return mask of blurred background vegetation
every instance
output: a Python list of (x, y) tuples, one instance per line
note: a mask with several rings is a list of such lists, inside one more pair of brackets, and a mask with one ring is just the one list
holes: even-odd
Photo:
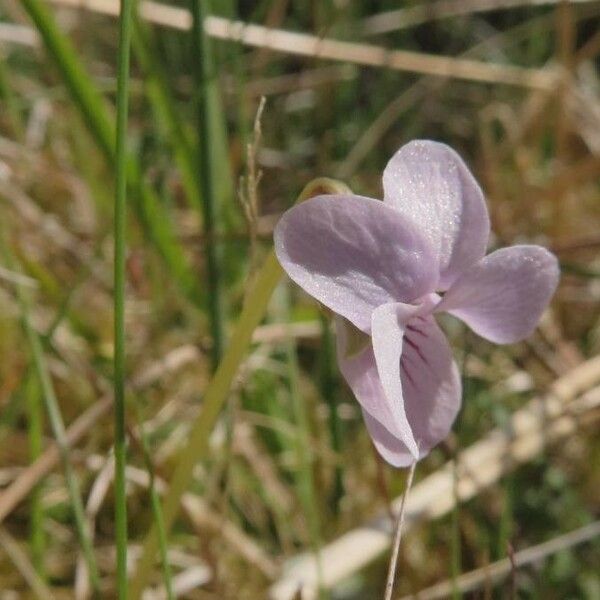
[[(546, 245), (558, 254), (563, 271), (560, 288), (538, 331), (526, 343), (498, 348), (469, 335), (457, 322), (445, 321), (465, 382), (464, 407), (450, 440), (419, 465), (416, 484), (494, 429), (506, 431), (513, 413), (589, 363), (600, 349), (600, 87), (597, 57), (600, 52), (600, 2), (434, 0), (430, 2), (263, 0), (211, 2), (205, 35), (191, 32), (187, 2), (140, 3), (143, 17), (135, 22), (132, 53), (127, 274), (128, 488), (130, 555), (133, 562), (155, 513), (153, 509), (202, 404), (203, 393), (231, 333), (252, 277), (270, 246), (273, 225), (307, 182), (320, 175), (341, 178), (357, 193), (380, 198), (382, 169), (397, 147), (415, 137), (445, 141), (461, 153), (486, 191), (497, 245), (527, 241)], [(0, 9), (0, 588), (0, 598), (90, 598), (77, 521), (81, 516), (91, 529), (101, 597), (114, 598), (115, 548), (112, 484), (112, 214), (114, 171), (114, 114), (118, 5), (112, 0), (3, 0)], [(196, 465), (193, 484), (167, 544), (176, 597), (263, 599), (294, 556), (319, 548), (381, 513), (403, 489), (405, 474), (381, 464), (372, 448), (355, 402), (336, 369), (334, 343), (326, 316), (298, 289), (282, 281), (210, 439), (209, 456)], [(566, 435), (510, 467), (481, 492), (436, 519), (422, 519), (406, 536), (401, 559), (398, 598), (450, 578), (452, 592), (419, 597), (600, 599), (600, 541), (559, 543), (547, 556), (492, 582), (486, 566), (576, 529), (591, 527), (600, 515), (600, 445), (597, 436), (599, 373), (587, 387), (597, 394)], [(324, 593), (336, 599), (380, 598), (387, 558), (380, 557)], [(462, 593), (459, 574), (476, 571), (477, 590)], [(273, 29), (269, 35), (231, 27), (231, 19)], [(70, 482), (78, 486), (86, 515), (78, 515)], [(158, 558), (151, 582), (159, 599), (162, 574)], [(326, 40), (344, 40), (348, 45), (328, 46)], [(309, 35), (295, 39), (280, 31)]]

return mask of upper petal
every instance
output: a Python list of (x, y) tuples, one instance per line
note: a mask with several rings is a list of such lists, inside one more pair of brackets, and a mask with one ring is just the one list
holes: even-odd
[(526, 337), (533, 331), (556, 289), (559, 278), (559, 268), (555, 256), (540, 246), (520, 245), (498, 250), (485, 257), (460, 277), (446, 293), (437, 307), (436, 311), (446, 311), (461, 319), (478, 334), (494, 343), (513, 343)]
[(403, 350), (400, 363), (405, 412), (419, 449), (419, 459), (424, 456), (447, 436), (461, 406), (462, 388), (460, 375), (446, 337), (431, 315), (417, 315), (406, 322), (403, 344)]
[(366, 333), (370, 331), (372, 311), (379, 305), (394, 301), (410, 302), (435, 288), (437, 280), (436, 262), (430, 244), (410, 220), (379, 201), (364, 197), (331, 195), (316, 197), (292, 208), (283, 215), (275, 229), (275, 249), (279, 260), (291, 279), (319, 301), (337, 313), (345, 317)]
[(438, 258), (440, 278), (438, 290), (447, 290), (461, 272), (485, 255), (490, 227), (488, 212), (481, 189), (463, 161), (457, 153), (445, 144), (424, 140), (418, 140), (405, 144), (391, 159), (383, 172), (384, 201), (401, 213), (409, 217), (419, 226), (431, 243)]

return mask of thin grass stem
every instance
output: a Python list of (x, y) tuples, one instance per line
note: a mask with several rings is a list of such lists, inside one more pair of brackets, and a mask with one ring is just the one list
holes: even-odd
[(201, 212), (201, 193), (197, 173), (197, 160), (186, 131), (183, 124), (183, 118), (171, 91), (167, 75), (160, 59), (153, 33), (142, 19), (134, 17), (134, 27), (132, 41), (132, 49), (146, 76), (145, 84), (149, 103), (155, 115), (159, 128), (172, 148), (176, 164), (181, 177), (181, 181), (189, 204)]
[(172, 574), (168, 556), (168, 541), (166, 533), (162, 508), (159, 495), (156, 486), (156, 478), (154, 465), (151, 457), (149, 440), (141, 419), (138, 426), (140, 434), (140, 444), (149, 479), (149, 489), (153, 519), (156, 526), (157, 532), (159, 551), (163, 574), (163, 578), (167, 600), (175, 600), (172, 578)]
[(385, 600), (391, 600), (392, 596), (401, 540), (404, 520), (406, 503), (412, 484), (416, 467), (417, 461), (414, 461), (411, 466), (407, 478), (405, 490), (401, 500), (401, 504), (396, 522), (394, 538), (385, 591)]
[[(64, 424), (45, 356), (41, 339), (31, 320), (31, 311), (29, 299), (26, 292), (21, 283), (17, 283), (16, 287), (17, 297), (21, 313), (22, 326), (32, 355), (35, 372), (39, 382), (48, 417), (59, 451), (67, 484), (68, 492), (77, 532), (87, 569), (91, 587), (95, 593), (99, 593), (99, 577), (90, 534), (86, 518), (78, 481), (71, 463), (69, 447)], [(6, 263), (11, 270), (15, 270), (15, 261), (4, 237), (4, 233), (0, 228), (0, 246)]]
[[(342, 430), (343, 426), (338, 410), (338, 387), (334, 368), (335, 360), (334, 342), (328, 319), (322, 312), (320, 316), (321, 336), (321, 344), (319, 381), (321, 394), (329, 406), (329, 417), (328, 422), (332, 449), (337, 455), (341, 450)], [(344, 486), (342, 468), (340, 464), (336, 464), (334, 468), (334, 483), (330, 499), (331, 509), (335, 514), (339, 514), (339, 502), (344, 493)]]
[[(31, 366), (27, 374), (24, 389), (27, 407), (28, 423), (29, 456), (31, 464), (41, 455), (43, 448), (44, 408), (40, 395), (39, 384)], [(42, 485), (40, 481), (30, 493), (30, 540), (32, 559), (33, 564), (39, 576), (43, 579), (44, 567), (44, 553), (45, 545), (44, 522), (44, 509), (41, 500), (41, 491)]]
[(0, 98), (3, 102), (5, 113), (12, 129), (16, 139), (22, 140), (24, 135), (24, 126), (22, 117), (19, 109), (18, 100), (11, 86), (10, 75), (7, 62), (4, 55), (0, 52)]
[(50, 589), (46, 584), (39, 576), (30, 562), (27, 555), (21, 548), (18, 543), (8, 532), (4, 527), (0, 527), (0, 547), (13, 564), (16, 570), (20, 573), (27, 583), (31, 590), (33, 596), (41, 600), (55, 600), (55, 597)]
[(125, 600), (128, 595), (127, 572), (127, 545), (128, 541), (127, 524), (126, 474), (127, 446), (125, 404), (125, 268), (126, 234), (127, 172), (127, 130), (132, 10), (133, 0), (121, 0), (121, 8), (119, 22), (119, 35), (117, 81), (116, 159), (116, 173), (114, 219), (114, 410), (115, 498), (115, 517), (117, 560), (117, 592), (119, 600)]
[(214, 85), (215, 70), (210, 47), (204, 28), (204, 21), (208, 12), (207, 7), (207, 0), (190, 0), (190, 7), (193, 19), (192, 33), (192, 47), (195, 55), (192, 61), (195, 67), (194, 72), (195, 90), (197, 105), (197, 123), (199, 150), (199, 169), (201, 196), (203, 208), (207, 280), (208, 298), (208, 308), (212, 339), (212, 355), (214, 368), (220, 362), (224, 346), (224, 325), (222, 285), (219, 264), (219, 249), (214, 237), (217, 225), (215, 182), (215, 167), (213, 163), (214, 149), (214, 121), (216, 117), (213, 113), (209, 95), (211, 85)]

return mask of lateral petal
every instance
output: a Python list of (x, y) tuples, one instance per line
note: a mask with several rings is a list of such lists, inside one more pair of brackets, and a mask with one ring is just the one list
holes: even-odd
[(435, 311), (446, 311), (462, 320), (479, 335), (495, 343), (513, 343), (525, 338), (532, 333), (556, 289), (560, 273), (556, 257), (540, 246), (520, 245), (501, 249), (489, 254), (460, 277), (446, 293)]

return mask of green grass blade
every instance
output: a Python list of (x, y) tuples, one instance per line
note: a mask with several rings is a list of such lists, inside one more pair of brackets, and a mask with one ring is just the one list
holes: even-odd
[(206, 0), (191, 0), (190, 5), (193, 19), (192, 40), (194, 72), (195, 94), (197, 105), (199, 156), (200, 160), (199, 169), (204, 221), (205, 246), (208, 298), (208, 308), (213, 345), (212, 350), (213, 364), (215, 368), (222, 356), (224, 344), (224, 313), (219, 250), (215, 234), (217, 230), (217, 220), (215, 184), (215, 172), (213, 158), (214, 123), (215, 118), (209, 96), (210, 87), (214, 84), (215, 70), (210, 45), (204, 30), (204, 20), (207, 13)]
[[(335, 371), (335, 344), (328, 319), (322, 312), (320, 316), (321, 332), (321, 342), (319, 384), (321, 395), (329, 407), (329, 417), (328, 422), (332, 449), (336, 454), (340, 454), (343, 424), (340, 418), (338, 408), (338, 389)], [(339, 514), (339, 503), (344, 493), (343, 475), (341, 465), (337, 463), (334, 468), (334, 483), (330, 499), (331, 509), (335, 514)]]
[(23, 120), (19, 108), (18, 101), (11, 85), (9, 72), (7, 63), (4, 56), (0, 52), (0, 99), (3, 103), (5, 112), (16, 139), (22, 140), (25, 130)]
[(155, 469), (151, 458), (149, 441), (143, 425), (140, 420), (138, 427), (140, 434), (140, 441), (141, 449), (149, 478), (149, 491), (153, 518), (156, 528), (159, 551), (167, 600), (174, 600), (175, 596), (173, 591), (172, 576), (168, 555), (168, 542), (160, 498), (156, 488), (155, 477)]
[(182, 179), (182, 185), (189, 203), (202, 214), (201, 194), (197, 172), (197, 159), (182, 123), (176, 102), (170, 90), (167, 76), (161, 64), (152, 33), (148, 27), (139, 19), (135, 19), (132, 42), (135, 56), (146, 76), (146, 85), (149, 103), (163, 134), (173, 148), (175, 160)]
[(79, 107), (87, 125), (105, 155), (112, 160), (115, 152), (114, 141), (114, 129), (101, 96), (96, 90), (78, 59), (77, 54), (67, 37), (62, 34), (53, 17), (42, 1), (38, 0), (23, 0), (22, 4), (34, 23), (43, 40), (45, 45), (58, 67), (69, 92)]
[[(29, 369), (24, 387), (24, 391), (26, 398), (28, 421), (29, 455), (31, 464), (40, 456), (43, 450), (44, 409), (42, 400), (40, 396), (39, 384), (32, 369)], [(32, 491), (29, 498), (30, 504), (30, 541), (32, 557), (32, 562), (41, 578), (44, 573), (44, 554), (45, 546), (44, 521), (44, 511), (41, 496), (42, 483), (40, 481)]]
[(116, 164), (116, 175), (114, 217), (114, 401), (115, 509), (115, 517), (117, 560), (117, 592), (119, 600), (125, 600), (128, 594), (127, 573), (127, 546), (128, 542), (127, 525), (126, 469), (127, 455), (125, 400), (125, 282), (127, 179), (127, 157), (126, 152), (129, 92), (129, 79), (132, 13), (132, 0), (121, 0), (121, 8), (119, 22), (119, 36), (117, 82)]

